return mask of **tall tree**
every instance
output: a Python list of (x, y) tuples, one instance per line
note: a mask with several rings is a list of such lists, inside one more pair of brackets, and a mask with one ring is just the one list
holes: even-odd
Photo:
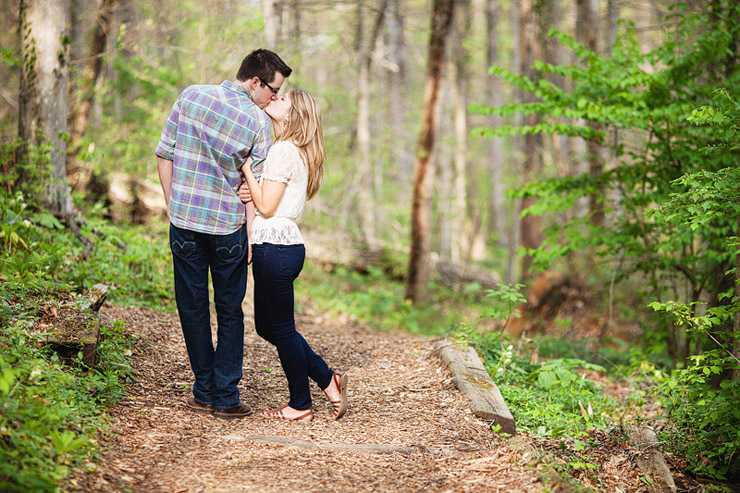
[(458, 263), (462, 259), (463, 233), (466, 225), (467, 199), (467, 185), (466, 181), (469, 125), (467, 116), (468, 100), (468, 70), (469, 56), (464, 44), (470, 30), (470, 0), (464, 0), (457, 3), (458, 14), (455, 18), (454, 41), (453, 46), (455, 47), (452, 66), (454, 125), (455, 145), (452, 190), (448, 215), (450, 222), (450, 259)]
[(365, 32), (361, 24), (360, 28), (363, 32), (359, 33), (359, 47), (357, 60), (359, 64), (357, 77), (358, 85), (357, 146), (358, 156), (356, 160), (357, 164), (358, 181), (358, 195), (361, 227), (364, 241), (367, 245), (372, 246), (376, 243), (376, 227), (375, 208), (373, 204), (373, 196), (370, 186), (372, 182), (371, 141), (370, 125), (371, 121), (370, 109), (371, 91), (370, 76), (374, 49), (386, 11), (388, 0), (381, 0), (375, 11), (375, 16), (370, 32)]
[(428, 71), (424, 97), (424, 106), (422, 114), (413, 183), (413, 195), (411, 219), (411, 244), (405, 297), (414, 303), (424, 299), (429, 278), (428, 261), (430, 241), (431, 217), (431, 187), (429, 165), (432, 161), (436, 138), (437, 128), (439, 123), (436, 108), (443, 71), (446, 40), (454, 17), (454, 0), (433, 0), (428, 62)]
[[(389, 12), (386, 16), (387, 36), (387, 47), (388, 87), (387, 120), (390, 134), (397, 143), (405, 134), (406, 108), (407, 104), (401, 89), (407, 85), (407, 77), (406, 44), (404, 38), (404, 21), (401, 11), (400, 0), (391, 0), (388, 6)], [(402, 144), (390, 145), (390, 162), (397, 164), (396, 172), (398, 181), (403, 184), (410, 183), (413, 167), (413, 160), (407, 146)]]
[(75, 160), (79, 151), (80, 141), (84, 135), (90, 118), (91, 109), (95, 101), (96, 88), (102, 70), (104, 57), (111, 29), (113, 12), (117, 4), (117, 0), (101, 0), (96, 13), (96, 22), (93, 30), (89, 53), (83, 71), (81, 84), (79, 89), (78, 104), (70, 132), (69, 154), (70, 160), (68, 173), (73, 176), (79, 171), (83, 171), (82, 176), (78, 176), (76, 181), (78, 189), (84, 189), (88, 183), (93, 170), (90, 166), (85, 166)]
[(262, 0), (263, 15), (265, 24), (264, 29), (264, 33), (266, 46), (270, 49), (276, 49), (280, 27), (279, 9), (276, 7), (277, 0)]
[(67, 87), (68, 83), (69, 40), (67, 30), (69, 23), (69, 4), (67, 0), (20, 0), (20, 23), (22, 39), (22, 68), (19, 103), (19, 138), (26, 143), (37, 146), (50, 143), (50, 176), (42, 177), (47, 189), (47, 205), (56, 213), (66, 216), (72, 215), (73, 206), (66, 178)]
[[(599, 27), (595, 0), (577, 0), (576, 40), (586, 48), (594, 53), (598, 53), (598, 37)], [(587, 157), (589, 173), (595, 177), (601, 176), (603, 172), (603, 163), (600, 144), (593, 140), (587, 140)], [(593, 194), (589, 198), (589, 211), (592, 223), (601, 226), (604, 222), (604, 208), (601, 202), (605, 188), (601, 185), (598, 192)], [(594, 122), (587, 122), (587, 125), (596, 131), (603, 127)]]
[[(491, 179), (491, 184), (489, 198), (491, 209), (489, 224), (489, 230), (496, 233), (499, 245), (506, 246), (509, 241), (506, 224), (504, 176), (504, 165), (502, 139), (498, 137), (492, 137), (487, 143), (489, 172)], [(487, 39), (486, 48), (486, 68), (499, 64), (499, 47), (498, 28), (500, 5), (499, 0), (487, 0), (485, 9)], [(500, 78), (494, 75), (487, 75), (486, 100), (492, 107), (500, 107), (503, 102)], [(490, 116), (490, 127), (496, 127), (501, 123), (501, 118), (497, 116)]]
[[(520, 72), (530, 78), (535, 78), (535, 74), (532, 64), (537, 60), (542, 60), (542, 32), (539, 13), (533, 0), (520, 0), (519, 5), (519, 40), (521, 61)], [(519, 140), (521, 147), (521, 152), (524, 157), (523, 168), (524, 181), (529, 182), (537, 177), (542, 168), (542, 138), (541, 134), (527, 133)], [(541, 231), (541, 218), (530, 214), (521, 219), (521, 243), (524, 248), (533, 249), (539, 246), (542, 238)], [(523, 119), (526, 126), (535, 126), (540, 118), (536, 113), (525, 114)], [(522, 265), (522, 275), (525, 279), (528, 275), (532, 260), (531, 255), (525, 255)], [(521, 95), (524, 103), (535, 101), (535, 96), (528, 92)], [(523, 200), (522, 207), (525, 209), (533, 204), (536, 199), (528, 198)]]

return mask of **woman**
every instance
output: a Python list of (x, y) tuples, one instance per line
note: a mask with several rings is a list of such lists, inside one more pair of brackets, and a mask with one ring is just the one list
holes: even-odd
[[(334, 407), (334, 419), (339, 419), (347, 412), (347, 375), (333, 372), (321, 357), (315, 354), (303, 337), (296, 330), (294, 316), (294, 296), (293, 283), (302, 269), (305, 256), (304, 242), (296, 222), (304, 210), (305, 202), (317, 193), (322, 177), (325, 156), (320, 111), (315, 101), (304, 91), (295, 89), (271, 102), (265, 109), (273, 124), (276, 140), (266, 159), (262, 178), (259, 184), (251, 171), (249, 162), (242, 167), (251, 196), (258, 213), (252, 225), (250, 238), (255, 285), (254, 290), (255, 324), (258, 335), (276, 346), (289, 385), (290, 401), (285, 406), (263, 413), (268, 417), (292, 420), (312, 420), (313, 412), (308, 378), (314, 380), (324, 392)], [(249, 196), (243, 186), (239, 192), (243, 201)]]

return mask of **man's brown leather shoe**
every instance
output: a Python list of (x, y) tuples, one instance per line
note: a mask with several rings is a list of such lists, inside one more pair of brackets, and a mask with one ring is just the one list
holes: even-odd
[(247, 405), (243, 403), (239, 403), (238, 405), (232, 408), (224, 410), (218, 410), (218, 409), (213, 412), (213, 416), (224, 419), (229, 419), (242, 418), (248, 416), (252, 414), (252, 409)]
[(215, 408), (214, 404), (203, 404), (196, 401), (194, 397), (192, 396), (187, 399), (186, 403), (187, 407), (196, 412), (204, 414), (210, 414), (214, 412)]

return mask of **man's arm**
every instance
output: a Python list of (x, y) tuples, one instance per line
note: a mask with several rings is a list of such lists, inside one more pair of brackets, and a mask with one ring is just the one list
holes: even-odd
[(158, 156), (157, 157), (158, 172), (165, 200), (168, 207), (169, 207), (169, 202), (172, 184), (173, 174), (173, 161), (164, 159)]

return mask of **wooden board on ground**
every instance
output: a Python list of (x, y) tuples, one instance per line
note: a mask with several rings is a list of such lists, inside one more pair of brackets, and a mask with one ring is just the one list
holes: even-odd
[(483, 419), (492, 421), (501, 426), (500, 431), (513, 435), (516, 431), (515, 422), (498, 388), (489, 376), (476, 352), (472, 347), (459, 345), (447, 339), (435, 343), (435, 352), (449, 368), (453, 376), (453, 381), (456, 387), (471, 399), (471, 409), (475, 415)]

